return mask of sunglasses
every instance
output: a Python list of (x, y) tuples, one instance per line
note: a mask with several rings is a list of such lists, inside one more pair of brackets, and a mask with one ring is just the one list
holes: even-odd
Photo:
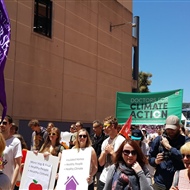
[(87, 135), (79, 135), (79, 138), (87, 138)]
[(127, 156), (129, 156), (131, 154), (133, 156), (137, 155), (137, 152), (135, 150), (129, 151), (131, 150), (123, 150), (123, 154)]
[(185, 156), (188, 160), (190, 157), (190, 155), (188, 155), (182, 154), (182, 157), (185, 158)]
[(109, 123), (107, 123), (103, 125), (104, 128), (108, 128), (111, 124)]
[(55, 136), (57, 134), (55, 133), (49, 133), (49, 136)]
[(7, 123), (8, 122), (4, 121), (3, 120), (2, 125), (7, 125)]

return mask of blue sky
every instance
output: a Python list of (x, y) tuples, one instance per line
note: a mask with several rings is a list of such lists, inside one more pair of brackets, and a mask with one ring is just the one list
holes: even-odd
[(170, 1), (172, 0), (164, 1), (159, 1), (151, 0), (147, 1), (143, 0), (133, 0), (133, 14), (140, 17), (140, 30), (139, 53), (140, 51), (139, 60), (139, 71), (148, 72), (152, 73), (153, 76), (151, 77), (152, 83), (149, 88), (151, 92), (156, 92), (172, 90), (179, 89), (183, 89), (183, 102), (187, 102), (190, 103), (190, 0), (186, 1)]

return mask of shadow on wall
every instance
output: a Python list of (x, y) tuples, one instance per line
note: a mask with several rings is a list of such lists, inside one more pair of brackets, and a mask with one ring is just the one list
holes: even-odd
[[(28, 124), (30, 120), (19, 120), (19, 129), (18, 133), (22, 135), (24, 138), (27, 144), (30, 150), (31, 139), (32, 131), (30, 127), (28, 127)], [(40, 125), (41, 126), (42, 126), (46, 128), (49, 122), (53, 122), (55, 126), (59, 128), (61, 132), (69, 131), (71, 124), (76, 123), (74, 122), (64, 122), (44, 121), (40, 121), (39, 119)], [(90, 135), (92, 132), (92, 123), (82, 123), (84, 124), (84, 128), (86, 128)]]

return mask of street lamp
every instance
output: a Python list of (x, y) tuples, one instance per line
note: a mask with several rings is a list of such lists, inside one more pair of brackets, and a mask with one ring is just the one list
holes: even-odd
[(136, 27), (136, 23), (129, 22), (125, 22), (127, 23), (124, 23), (112, 25), (112, 23), (110, 23), (110, 32), (112, 32), (112, 30), (116, 27), (122, 26), (127, 24), (131, 24), (132, 27)]
[(139, 80), (138, 82), (139, 68), (139, 20), (140, 22), (139, 16), (135, 16), (134, 19), (135, 24), (136, 22), (136, 27), (134, 31), (134, 37), (135, 37), (137, 41), (136, 46), (134, 46), (134, 52), (133, 67), (133, 80), (136, 81), (136, 88), (134, 88), (133, 87), (132, 92), (138, 92), (138, 88)]

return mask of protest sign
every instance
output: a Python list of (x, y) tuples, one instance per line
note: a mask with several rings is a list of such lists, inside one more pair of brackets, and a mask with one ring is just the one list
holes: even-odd
[(41, 153), (35, 154), (31, 151), (28, 151), (27, 153), (26, 160), (24, 166), (24, 168), (21, 179), (20, 190), (37, 190), (35, 189), (42, 190), (47, 190), (54, 189), (55, 178), (57, 173), (57, 170), (59, 159), (58, 157), (50, 155), (46, 158), (43, 157), (45, 156)]
[(124, 124), (128, 118), (132, 115), (132, 124), (137, 125), (141, 124), (152, 125), (162, 125), (164, 124), (167, 117), (167, 116), (171, 115), (175, 115), (179, 117), (181, 120), (182, 106), (183, 96), (183, 92), (182, 88), (177, 90), (161, 92), (145, 93), (133, 93), (119, 92), (117, 93), (116, 104), (116, 115), (119, 124)]
[(78, 189), (87, 190), (88, 188), (87, 178), (89, 177), (90, 168), (91, 156), (91, 147), (87, 148), (81, 149), (75, 149), (63, 150), (62, 155), (59, 171), (59, 178), (58, 178), (56, 190), (70, 189), (74, 190)]

